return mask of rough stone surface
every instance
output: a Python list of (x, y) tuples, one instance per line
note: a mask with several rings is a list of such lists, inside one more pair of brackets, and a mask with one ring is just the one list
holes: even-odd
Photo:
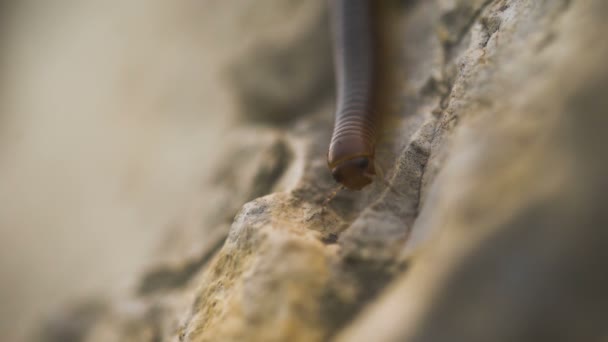
[(199, 229), (181, 229), (179, 223), (170, 233), (162, 254), (141, 277), (134, 292), (100, 305), (85, 303), (49, 324), (41, 333), (49, 341), (110, 341), (600, 341), (608, 338), (605, 318), (608, 313), (608, 275), (605, 270), (608, 215), (605, 211), (608, 165), (605, 155), (608, 76), (607, 3), (602, 0), (478, 0), (387, 1), (383, 3), (386, 70), (383, 137), (378, 148), (378, 163), (390, 185), (379, 181), (360, 192), (341, 192), (324, 208), (323, 202), (335, 187), (326, 169), (325, 154), (331, 131), (332, 95), (327, 75), (330, 58), (323, 5), (295, 6), (294, 1), (272, 0), (268, 11), (299, 13), (289, 34), (263, 38), (258, 46), (244, 52), (228, 71), (243, 119), (214, 178), (206, 186), (205, 196), (216, 196), (216, 207), (206, 209)]

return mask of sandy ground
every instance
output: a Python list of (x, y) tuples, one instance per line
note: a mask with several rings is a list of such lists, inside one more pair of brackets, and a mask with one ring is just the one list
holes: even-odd
[[(236, 34), (225, 23), (236, 13), (218, 1), (135, 1), (21, 1), (4, 13), (0, 48), (3, 52), (0, 69), (0, 263), (0, 335), (4, 341), (18, 341), (33, 327), (32, 322), (71, 298), (96, 292), (110, 292), (127, 285), (130, 274), (142, 266), (158, 244), (162, 230), (200, 190), (200, 184), (215, 160), (222, 135), (231, 122), (232, 105), (222, 79), (222, 67), (241, 46), (226, 38)], [(248, 1), (241, 14), (252, 8), (253, 2)]]

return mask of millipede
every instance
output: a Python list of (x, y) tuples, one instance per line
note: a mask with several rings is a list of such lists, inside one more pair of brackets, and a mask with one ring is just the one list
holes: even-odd
[(372, 0), (329, 0), (330, 18), (333, 37), (333, 49), (337, 95), (334, 127), (328, 151), (327, 162), (333, 178), (344, 187), (353, 190), (359, 190), (372, 182), (376, 174), (375, 158), (374, 160), (378, 119), (376, 111), (377, 57), (376, 36)]

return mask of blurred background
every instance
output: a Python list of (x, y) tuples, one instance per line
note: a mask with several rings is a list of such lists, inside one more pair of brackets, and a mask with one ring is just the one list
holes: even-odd
[(218, 150), (218, 142), (231, 121), (232, 106), (222, 78), (223, 67), (251, 38), (226, 23), (226, 17), (243, 16), (253, 9), (253, 2), (219, 6), (220, 1), (34, 1), (2, 2), (0, 40), (0, 272), (0, 335), (3, 341), (18, 341), (32, 328), (33, 322), (72, 298), (98, 292), (108, 293), (125, 286), (130, 274), (139, 269), (154, 252), (163, 230), (200, 191), (201, 181), (208, 173)]

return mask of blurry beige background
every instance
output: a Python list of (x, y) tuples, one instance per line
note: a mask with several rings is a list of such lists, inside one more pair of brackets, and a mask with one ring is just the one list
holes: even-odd
[(13, 4), (3, 2), (0, 39), (0, 249), (0, 335), (3, 341), (18, 340), (32, 328), (32, 322), (71, 298), (97, 292), (111, 292), (124, 285), (134, 271), (143, 266), (162, 236), (161, 232), (201, 190), (202, 181), (209, 172), (234, 111), (223, 78), (223, 66), (254, 38), (242, 33), (249, 25), (271, 30), (273, 23), (266, 20), (256, 23), (246, 22), (250, 11), (264, 11), (265, 1), (243, 1), (229, 6), (218, 0), (188, 1), (132, 0), (128, 1), (20, 1)]

